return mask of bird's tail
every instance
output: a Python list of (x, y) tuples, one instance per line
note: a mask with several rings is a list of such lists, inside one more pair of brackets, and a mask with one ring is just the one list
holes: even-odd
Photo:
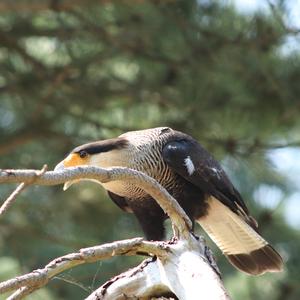
[(215, 198), (211, 197), (208, 201), (209, 206), (207, 215), (198, 219), (197, 221), (208, 234), (211, 238), (227, 257), (230, 262), (237, 268), (246, 273), (253, 275), (258, 275), (267, 272), (277, 272), (283, 270), (283, 262), (281, 257), (271, 245), (266, 241), (241, 217), (232, 211)]

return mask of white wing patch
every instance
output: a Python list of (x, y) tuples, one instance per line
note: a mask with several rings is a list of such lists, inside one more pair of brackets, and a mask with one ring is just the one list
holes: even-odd
[(188, 157), (184, 159), (184, 163), (186, 168), (187, 168), (188, 174), (191, 175), (194, 173), (195, 169), (195, 167), (189, 155)]
[(216, 168), (209, 168), (214, 172), (215, 176), (219, 177), (217, 178), (220, 179), (221, 178), (220, 174), (220, 170)]

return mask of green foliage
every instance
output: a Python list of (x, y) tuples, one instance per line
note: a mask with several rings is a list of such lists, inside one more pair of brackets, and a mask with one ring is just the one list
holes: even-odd
[[(282, 47), (291, 34), (279, 20), (285, 5), (279, 6), (277, 14), (257, 12), (251, 15), (242, 15), (223, 1), (103, 1), (66, 1), (54, 1), (53, 7), (49, 7), (49, 1), (27, 1), (14, 4), (16, 9), (8, 4), (1, 5), (0, 17), (0, 168), (41, 168), (46, 162), (51, 169), (75, 146), (88, 141), (112, 137), (129, 130), (168, 125), (191, 134), (219, 158), (244, 197), (253, 214), (259, 221), (262, 234), (282, 252), (286, 261), (284, 273), (251, 278), (234, 270), (215, 249), (227, 287), (235, 299), (299, 299), (300, 262), (298, 255), (300, 248), (299, 231), (287, 224), (284, 203), (295, 189), (285, 176), (270, 163), (269, 151), (290, 143), (295, 147), (299, 138), (299, 99), (300, 61), (298, 52), (283, 53)], [(101, 187), (90, 183), (82, 183), (63, 193), (61, 187), (30, 187), (17, 199), (17, 203), (0, 219), (0, 280), (41, 267), (53, 258), (84, 247), (142, 235), (134, 217), (121, 211), (109, 200)], [(116, 258), (116, 259), (78, 268), (66, 273), (29, 299), (81, 299), (110, 277), (136, 264), (141, 258)], [(266, 208), (264, 200), (256, 201), (255, 195), (262, 186), (281, 192), (281, 199), (276, 207)], [(0, 198), (5, 199), (14, 186), (0, 186)]]

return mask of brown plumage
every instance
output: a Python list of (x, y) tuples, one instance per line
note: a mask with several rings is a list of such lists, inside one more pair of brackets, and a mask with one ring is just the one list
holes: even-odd
[[(198, 142), (188, 135), (166, 127), (125, 133), (117, 138), (85, 144), (74, 149), (66, 159), (59, 164), (57, 168), (79, 165), (92, 165), (102, 167), (122, 166), (132, 168), (144, 172), (158, 181), (179, 203), (193, 221), (197, 221), (227, 257), (232, 264), (239, 269), (249, 274), (255, 275), (282, 270), (283, 263), (279, 254), (259, 235), (256, 221), (250, 214), (240, 194), (234, 187), (226, 174), (220, 165)], [(116, 181), (102, 184), (111, 198), (121, 209), (135, 214), (147, 238), (154, 240), (161, 240), (164, 236), (164, 221), (167, 217), (155, 201), (140, 188), (125, 181)]]

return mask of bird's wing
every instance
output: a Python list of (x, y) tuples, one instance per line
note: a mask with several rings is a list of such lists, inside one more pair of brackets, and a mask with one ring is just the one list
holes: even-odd
[(201, 189), (205, 193), (214, 197), (220, 201), (234, 212), (242, 217), (250, 225), (255, 228), (257, 227), (255, 220), (249, 216), (248, 210), (239, 193), (233, 186), (225, 172), (217, 161), (204, 149), (194, 140), (180, 140), (169, 142), (163, 149), (163, 158), (170, 168), (185, 179)]
[(148, 240), (163, 240), (165, 231), (164, 226), (165, 214), (154, 200), (149, 196), (145, 198), (136, 201), (133, 199), (129, 199), (125, 197), (120, 196), (109, 191), (107, 191), (109, 196), (115, 204), (123, 210), (127, 212), (134, 213), (144, 232)]
[(132, 210), (129, 205), (126, 199), (126, 198), (123, 197), (113, 193), (109, 191), (107, 191), (108, 195), (111, 199), (118, 207), (127, 212), (132, 212)]
[(249, 274), (258, 275), (267, 271), (274, 272), (282, 270), (282, 260), (279, 254), (256, 232), (257, 224), (255, 220), (250, 216), (247, 208), (238, 192), (233, 186), (226, 174), (216, 160), (194, 140), (180, 140), (168, 143), (163, 149), (163, 158), (172, 170), (199, 188), (207, 194), (207, 212), (205, 216), (200, 216), (197, 220), (203, 228), (235, 267)]

